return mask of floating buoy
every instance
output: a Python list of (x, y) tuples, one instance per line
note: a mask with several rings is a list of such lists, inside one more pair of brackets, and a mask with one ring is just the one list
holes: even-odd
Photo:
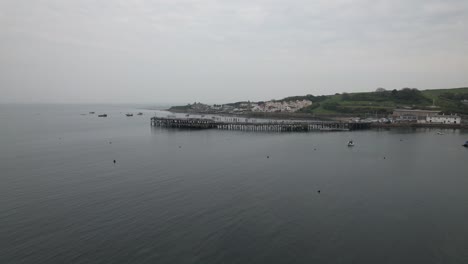
[(116, 160), (113, 160), (114, 165), (116, 162)]
[(269, 158), (269, 156), (266, 157)]
[(316, 191), (320, 194), (321, 191), (320, 190)]

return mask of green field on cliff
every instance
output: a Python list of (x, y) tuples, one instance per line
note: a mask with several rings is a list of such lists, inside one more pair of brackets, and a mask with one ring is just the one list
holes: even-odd
[(354, 93), (347, 93), (316, 97), (319, 100), (315, 100), (309, 96), (301, 96), (289, 97), (282, 100), (286, 101), (294, 99), (311, 99), (314, 103), (312, 106), (299, 110), (304, 113), (325, 114), (363, 114), (367, 113), (376, 114), (384, 114), (391, 113), (395, 107), (408, 107), (422, 109), (439, 109), (443, 112), (448, 113), (455, 113), (468, 114), (468, 105), (462, 101), (468, 99), (468, 87), (462, 88), (426, 90), (421, 90), (406, 88), (399, 90), (384, 90), (372, 92)]
[[(314, 103), (310, 106), (299, 110), (299, 112), (320, 115), (337, 115), (350, 114), (354, 115), (379, 114), (383, 115), (392, 113), (394, 108), (403, 108), (422, 109), (439, 110), (444, 113), (450, 114), (451, 113), (468, 114), (468, 87), (456, 88), (425, 90), (420, 90), (412, 88), (405, 88), (397, 90), (385, 90), (380, 88), (373, 92), (342, 93), (342, 94), (314, 96), (310, 94), (302, 96), (295, 96), (287, 97), (277, 101), (311, 100)], [(182, 106), (173, 106), (168, 110), (182, 112), (197, 111), (194, 105), (189, 104)], [(228, 104), (233, 107), (237, 107), (247, 101)]]

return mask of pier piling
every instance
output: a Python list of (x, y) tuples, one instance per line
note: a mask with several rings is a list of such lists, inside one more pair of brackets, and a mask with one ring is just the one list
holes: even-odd
[(227, 130), (256, 131), (289, 132), (325, 131), (344, 131), (366, 129), (370, 128), (370, 123), (356, 122), (324, 121), (270, 121), (266, 122), (250, 121), (247, 120), (243, 122), (236, 118), (223, 120), (218, 120), (198, 118), (177, 118), (155, 117), (151, 117), (151, 125), (153, 126), (171, 128), (200, 129), (218, 129)]

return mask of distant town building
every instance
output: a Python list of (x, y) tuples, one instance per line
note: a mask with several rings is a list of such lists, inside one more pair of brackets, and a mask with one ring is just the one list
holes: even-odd
[(429, 110), (409, 109), (394, 109), (393, 116), (394, 120), (399, 121), (414, 122), (418, 122), (418, 120), (426, 120), (426, 117), (431, 116), (437, 116), (440, 111)]
[(250, 105), (252, 106), (251, 110), (254, 112), (295, 112), (300, 109), (308, 106), (312, 105), (312, 101), (308, 100), (298, 100), (294, 101), (268, 101), (263, 103), (255, 104)]
[(208, 105), (196, 102), (188, 106), (187, 112), (208, 113), (230, 113), (241, 114), (251, 112), (295, 112), (302, 108), (312, 105), (312, 101), (308, 100), (275, 101), (273, 99), (272, 101), (262, 102), (254, 103), (256, 102), (240, 102), (236, 104), (226, 105), (216, 104), (212, 105)]
[(460, 124), (461, 122), (461, 117), (456, 115), (437, 115), (433, 116), (428, 116), (426, 117), (426, 121), (427, 123), (442, 124)]

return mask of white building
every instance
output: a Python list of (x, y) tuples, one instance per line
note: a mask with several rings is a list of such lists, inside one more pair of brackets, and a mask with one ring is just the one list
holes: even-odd
[(394, 120), (395, 120), (399, 122), (403, 121), (406, 122), (412, 122), (425, 123), (428, 116), (436, 116), (441, 111), (426, 110), (422, 110), (416, 109), (412, 110), (408, 109), (394, 109), (393, 116)]
[(461, 117), (460, 117), (456, 115), (437, 115), (433, 116), (427, 116), (426, 119), (426, 123), (443, 124), (460, 124), (461, 122)]
[(252, 111), (255, 112), (295, 112), (302, 108), (312, 105), (312, 101), (306, 100), (297, 100), (295, 101), (268, 101), (261, 104), (252, 104)]

